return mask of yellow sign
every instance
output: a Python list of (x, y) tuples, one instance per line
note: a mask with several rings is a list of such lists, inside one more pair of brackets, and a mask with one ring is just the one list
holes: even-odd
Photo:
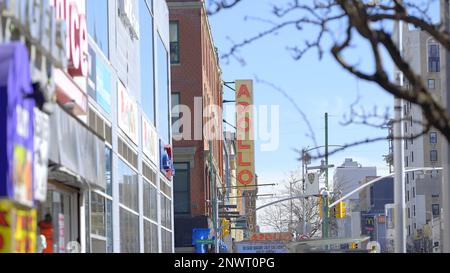
[(255, 169), (254, 143), (253, 96), (253, 82), (250, 80), (242, 80), (240, 81), (236, 81), (236, 101), (237, 105), (236, 109), (237, 115), (237, 178), (238, 186), (244, 186), (249, 190), (253, 190), (256, 184)]
[(35, 209), (22, 209), (14, 205), (11, 201), (5, 200), (0, 200), (0, 253), (35, 253), (37, 245), (37, 214)]

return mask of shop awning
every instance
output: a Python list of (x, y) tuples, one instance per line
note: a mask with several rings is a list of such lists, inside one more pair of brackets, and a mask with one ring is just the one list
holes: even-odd
[[(49, 160), (61, 167), (51, 169), (49, 177), (55, 176), (60, 178), (63, 173), (69, 177), (73, 177), (75, 181), (71, 181), (69, 184), (79, 183), (79, 187), (86, 187), (86, 182), (93, 186), (101, 189), (105, 189), (105, 145), (103, 141), (93, 133), (86, 128), (81, 122), (67, 113), (57, 105), (54, 111), (50, 118), (50, 143)], [(65, 178), (63, 182), (68, 182), (70, 179)]]

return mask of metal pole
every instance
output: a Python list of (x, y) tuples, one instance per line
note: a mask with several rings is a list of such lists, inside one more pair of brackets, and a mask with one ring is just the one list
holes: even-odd
[[(302, 154), (302, 182), (303, 192), (304, 196), (306, 193), (306, 189), (305, 168), (305, 164), (306, 166), (305, 159), (305, 152), (303, 149)], [(305, 199), (302, 199), (303, 207), (302, 206), (303, 212), (303, 235), (308, 235), (306, 234), (307, 232), (306, 230), (307, 226), (306, 212), (305, 203), (306, 205)]]
[[(404, 160), (404, 153), (403, 149), (404, 145), (404, 141), (402, 138), (403, 133), (402, 118), (402, 100), (399, 98), (394, 98), (394, 115), (393, 134), (394, 138), (393, 142), (394, 150), (394, 201), (395, 205), (394, 216), (395, 220), (394, 225), (395, 237), (395, 253), (406, 253), (406, 231), (405, 210)], [(395, 25), (398, 29), (398, 44), (400, 52), (403, 56), (403, 22), (399, 21)], [(402, 72), (397, 70), (397, 81), (400, 86), (404, 86), (403, 76)]]
[[(289, 228), (289, 232), (292, 232), (293, 218), (293, 200), (290, 200), (290, 217)], [(292, 181), (288, 182), (290, 183), (290, 197), (292, 197), (292, 183), (293, 185)]]
[[(442, 219), (443, 223), (441, 232), (442, 244), (442, 249), (441, 247), (443, 253), (450, 253), (450, 182), (449, 184), (450, 178), (449, 174), (450, 168), (450, 146), (448, 142), (444, 140), (443, 143), (443, 168), (444, 166), (442, 181), (442, 203), (443, 215)], [(449, 67), (450, 63), (450, 52), (446, 50), (445, 59), (444, 72), (446, 84), (446, 91), (447, 113), (450, 113), (450, 71)], [(441, 1), (441, 13), (443, 17), (442, 19), (444, 23), (446, 33), (450, 33), (449, 24), (449, 0)]]
[[(325, 183), (327, 193), (329, 191), (328, 172), (328, 113), (325, 113)], [(323, 207), (324, 212), (323, 217), (323, 238), (328, 238), (328, 195), (324, 196), (323, 204), (324, 208)]]
[(218, 236), (219, 238), (218, 229), (218, 218), (217, 220), (218, 212), (217, 192), (213, 164), (213, 143), (210, 139), (209, 144), (209, 155), (210, 177), (210, 184), (211, 190), (210, 190), (212, 202), (211, 204), (212, 206), (212, 216), (213, 226), (215, 237), (215, 243), (214, 241), (215, 249), (215, 253), (219, 253), (218, 244)]

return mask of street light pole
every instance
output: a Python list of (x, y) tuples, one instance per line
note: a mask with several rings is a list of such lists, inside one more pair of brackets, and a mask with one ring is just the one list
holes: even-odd
[[(395, 224), (394, 228), (395, 232), (395, 253), (406, 253), (406, 236), (405, 210), (405, 198), (404, 175), (404, 168), (403, 149), (404, 141), (402, 138), (402, 100), (396, 97), (394, 101), (394, 108), (395, 114), (393, 127), (394, 147), (394, 182)], [(403, 54), (403, 23), (400, 21), (395, 23), (398, 30), (398, 40), (400, 53)], [(404, 86), (403, 78), (403, 74), (398, 70), (397, 79), (399, 86)]]
[[(328, 170), (328, 118), (328, 113), (325, 113), (325, 167), (325, 185), (327, 193), (329, 191)], [(329, 234), (328, 227), (329, 222), (328, 215), (328, 209), (329, 211), (328, 204), (328, 195), (325, 195), (324, 198), (323, 203), (324, 207), (323, 222), (323, 238), (328, 238)]]

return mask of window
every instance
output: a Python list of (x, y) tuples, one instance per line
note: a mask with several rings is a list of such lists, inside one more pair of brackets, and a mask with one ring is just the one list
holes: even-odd
[(90, 219), (91, 247), (92, 253), (113, 253), (113, 242), (112, 219), (112, 201), (101, 195), (95, 192), (91, 192)]
[(416, 197), (415, 188), (414, 186), (412, 190), (413, 190), (413, 198), (415, 198)]
[(106, 147), (105, 148), (105, 161), (106, 165), (105, 169), (106, 189), (106, 194), (110, 196), (112, 196), (112, 151), (110, 148)]
[(108, 0), (96, 0), (94, 1), (86, 1), (86, 16), (88, 31), (91, 37), (109, 60), (109, 36), (108, 13)]
[(172, 232), (170, 232), (164, 229), (161, 230), (162, 240), (162, 252), (165, 253), (172, 253)]
[(409, 166), (408, 161), (408, 156), (406, 156), (405, 159), (405, 167), (408, 167)]
[(434, 162), (438, 161), (438, 151), (436, 150), (431, 150), (430, 153), (430, 161)]
[(177, 21), (171, 21), (170, 24), (170, 54), (171, 64), (179, 64), (180, 62), (180, 58), (179, 37), (179, 22)]
[(439, 216), (440, 214), (440, 208), (439, 204), (432, 204), (432, 212), (433, 216)]
[(437, 144), (437, 133), (435, 132), (430, 132), (430, 144)]
[(411, 217), (410, 209), (409, 206), (407, 210), (408, 218), (409, 220)]
[(410, 200), (410, 196), (409, 191), (407, 191), (406, 198), (406, 202), (409, 202)]
[(158, 247), (158, 227), (157, 225), (146, 220), (144, 220), (144, 253), (157, 253), (159, 252)]
[(139, 3), (140, 6), (139, 11), (139, 18), (141, 27), (140, 44), (140, 58), (141, 80), (141, 100), (142, 108), (147, 117), (152, 124), (155, 124), (155, 98), (154, 75), (154, 64), (153, 23), (153, 18), (151, 14), (146, 0), (140, 0)]
[(182, 127), (180, 124), (176, 124), (176, 127), (175, 124), (181, 117), (181, 114), (179, 109), (180, 101), (180, 93), (172, 93), (171, 97), (172, 105), (172, 130), (173, 134), (181, 134), (182, 132)]
[(170, 119), (169, 106), (169, 77), (168, 58), (168, 54), (162, 40), (158, 34), (157, 51), (157, 76), (158, 107), (157, 112), (158, 110), (158, 131), (161, 137), (166, 144), (170, 143), (169, 128), (171, 127), (169, 117)]
[(416, 207), (414, 204), (413, 209), (413, 214), (415, 218), (416, 216)]
[(428, 47), (428, 72), (440, 72), (440, 62), (439, 45), (435, 44), (429, 44)]
[(162, 206), (161, 213), (161, 225), (169, 229), (173, 226), (171, 224), (172, 220), (172, 215), (171, 210), (172, 212), (171, 200), (166, 197), (163, 195), (161, 195), (161, 208)]
[(413, 164), (414, 160), (414, 153), (412, 150), (411, 155), (411, 161)]
[(406, 173), (406, 184), (409, 184), (409, 175), (410, 174)]
[(143, 203), (144, 201), (144, 217), (146, 217), (156, 222), (158, 220), (157, 217), (157, 189), (152, 185), (146, 181), (144, 181), (143, 186), (144, 197)]
[(121, 207), (120, 210), (120, 233), (121, 253), (140, 253), (139, 230), (139, 216)]
[(415, 172), (412, 172), (412, 180), (415, 180)]
[(177, 171), (174, 178), (174, 208), (175, 214), (190, 214), (190, 185), (189, 187), (190, 181), (190, 170), (189, 163), (178, 163), (174, 165)]
[(408, 132), (408, 124), (406, 121), (404, 124), (404, 128), (406, 133)]
[(411, 236), (411, 227), (412, 226), (408, 225), (408, 236)]
[(139, 194), (138, 183), (138, 176), (136, 172), (135, 172), (127, 165), (121, 160), (119, 160), (118, 165), (118, 179), (119, 187), (120, 203), (124, 205), (130, 209), (138, 212), (139, 208), (138, 199)]
[(435, 79), (428, 79), (428, 89), (430, 90), (434, 90), (435, 88)]

